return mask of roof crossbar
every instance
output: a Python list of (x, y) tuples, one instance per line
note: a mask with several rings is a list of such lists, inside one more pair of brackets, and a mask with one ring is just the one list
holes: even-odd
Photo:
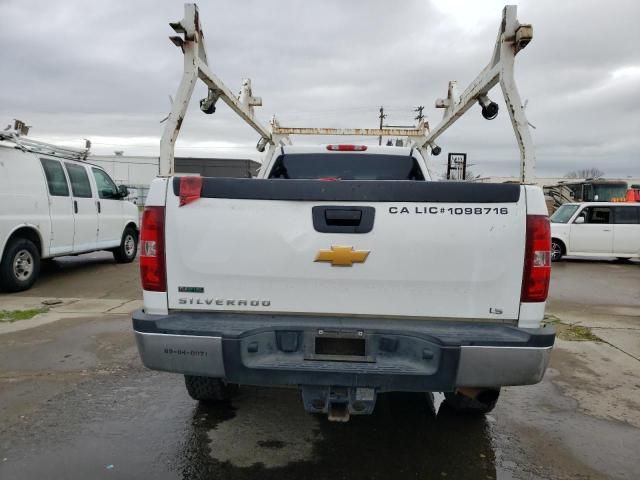
[(286, 127), (274, 126), (272, 130), (274, 134), (283, 135), (292, 135), (290, 134), (302, 135), (349, 136), (416, 136), (424, 136), (428, 128), (424, 126), (416, 128), (384, 128), (380, 129), (376, 128), (326, 128), (304, 127)]

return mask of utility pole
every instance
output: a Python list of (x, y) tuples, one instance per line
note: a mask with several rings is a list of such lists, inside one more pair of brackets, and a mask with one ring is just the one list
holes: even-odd
[[(379, 110), (380, 114), (379, 115), (379, 120), (380, 120), (379, 124), (379, 128), (382, 130), (383, 126), (383, 121), (386, 117), (388, 115), (384, 114), (384, 109), (382, 105)], [(379, 144), (380, 146), (382, 141), (382, 137), (380, 134), (379, 139)]]
[(419, 106), (414, 109), (414, 112), (417, 112), (418, 114), (415, 118), (418, 122), (419, 125), (423, 120), (424, 118), (423, 111), (425, 107), (423, 106)]

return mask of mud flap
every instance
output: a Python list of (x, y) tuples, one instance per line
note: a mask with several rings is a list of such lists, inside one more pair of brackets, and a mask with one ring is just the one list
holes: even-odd
[(353, 387), (332, 387), (321, 386), (303, 385), (301, 388), (303, 401), (305, 410), (312, 413), (327, 413), (329, 421), (337, 421), (344, 422), (348, 421), (351, 415), (368, 415), (372, 413), (374, 409), (377, 397), (375, 388)]

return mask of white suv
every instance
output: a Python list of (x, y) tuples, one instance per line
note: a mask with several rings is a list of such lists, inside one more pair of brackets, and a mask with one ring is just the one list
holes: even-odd
[(37, 278), (41, 259), (83, 253), (98, 250), (111, 250), (118, 262), (133, 262), (137, 252), (139, 215), (136, 205), (122, 199), (128, 194), (125, 186), (118, 187), (104, 170), (87, 162), (61, 158), (51, 155), (28, 152), (0, 145), (0, 289), (11, 292), (25, 290), (31, 287)]
[(565, 203), (550, 217), (552, 242), (552, 261), (558, 261), (565, 255), (575, 255), (593, 257), (603, 257), (636, 258), (640, 257), (640, 203), (589, 202), (591, 203)]

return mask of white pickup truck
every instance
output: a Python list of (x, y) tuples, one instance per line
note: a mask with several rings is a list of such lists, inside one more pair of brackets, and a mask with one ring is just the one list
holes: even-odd
[(189, 395), (201, 401), (227, 399), (238, 385), (299, 385), (307, 411), (329, 413), (330, 419), (345, 420), (351, 414), (371, 414), (378, 393), (392, 391), (445, 392), (445, 402), (460, 410), (487, 412), (494, 407), (501, 386), (535, 384), (543, 378), (555, 336), (553, 328), (541, 326), (550, 278), (550, 229), (542, 189), (527, 185), (430, 181), (423, 157), (413, 148), (332, 145), (313, 147), (283, 146), (265, 163), (257, 179), (205, 178), (193, 176), (158, 178), (152, 183), (143, 217), (140, 260), (145, 308), (133, 314), (133, 325), (142, 361), (148, 368), (184, 374)]

